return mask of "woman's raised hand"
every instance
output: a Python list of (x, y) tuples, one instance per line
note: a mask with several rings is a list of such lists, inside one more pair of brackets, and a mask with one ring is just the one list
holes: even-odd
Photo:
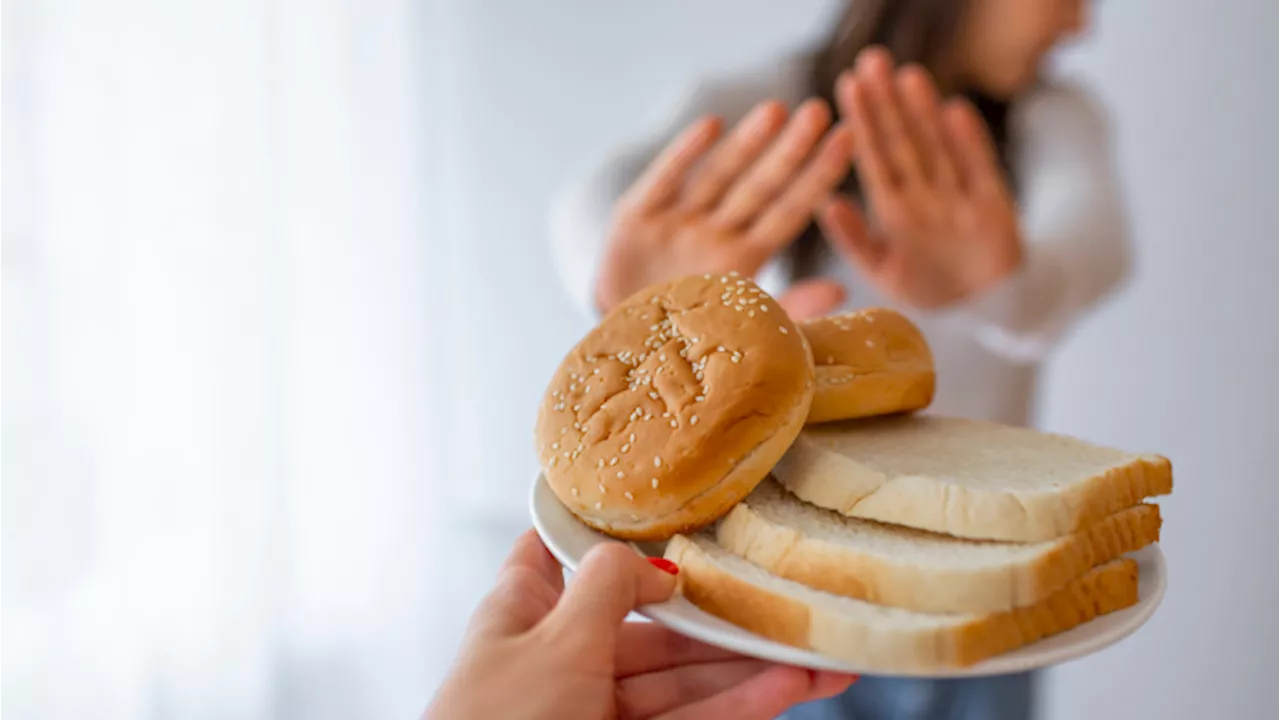
[[(809, 100), (790, 114), (779, 101), (758, 104), (728, 135), (717, 118), (704, 118), (691, 125), (661, 153), (619, 201), (596, 285), (596, 303), (604, 312), (643, 287), (683, 275), (736, 271), (751, 277), (780, 250), (792, 242), (810, 224), (814, 212), (847, 174), (852, 147), (847, 129), (831, 127), (831, 112), (821, 100)], [(820, 280), (799, 284), (778, 300), (792, 316), (822, 315), (843, 299), (843, 288), (830, 281)]]
[(891, 56), (881, 48), (865, 50), (854, 69), (841, 75), (836, 90), (839, 110), (854, 136), (854, 160), (870, 219), (853, 200), (835, 195), (819, 212), (818, 221), (828, 239), (886, 296), (912, 306), (928, 309), (947, 306), (984, 292), (1015, 271), (1020, 264), (1022, 244), (1016, 208), (1004, 178), (986, 126), (971, 105), (961, 99), (941, 103), (932, 80), (924, 69), (910, 64), (895, 73)]

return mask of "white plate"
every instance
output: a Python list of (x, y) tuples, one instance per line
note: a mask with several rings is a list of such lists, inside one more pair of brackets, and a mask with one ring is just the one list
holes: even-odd
[[(1129, 555), (1139, 563), (1139, 600), (1135, 606), (1105, 615), (1076, 628), (969, 667), (919, 673), (915, 675), (933, 677), (967, 677), (1007, 674), (1051, 666), (1098, 652), (1128, 636), (1150, 619), (1162, 600), (1166, 587), (1166, 566), (1159, 547), (1154, 545)], [(697, 640), (742, 654), (789, 665), (870, 675), (877, 674), (874, 669), (854, 666), (811, 652), (769, 640), (704, 612), (682, 597), (678, 596), (667, 602), (641, 607), (637, 612)], [(587, 552), (594, 546), (611, 539), (581, 524), (559, 501), (540, 474), (531, 489), (530, 508), (534, 526), (549, 550), (569, 571), (574, 571)], [(643, 554), (655, 554), (658, 548), (630, 544)]]

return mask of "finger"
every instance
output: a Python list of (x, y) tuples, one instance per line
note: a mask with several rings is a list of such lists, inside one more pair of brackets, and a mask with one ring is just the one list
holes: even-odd
[(842, 305), (846, 297), (846, 289), (836, 281), (823, 278), (811, 278), (796, 283), (778, 298), (778, 303), (792, 320), (796, 321), (828, 315)]
[(722, 122), (716, 117), (706, 117), (695, 122), (676, 137), (646, 169), (621, 199), (624, 206), (636, 212), (648, 212), (662, 207), (676, 197), (691, 167), (711, 148), (722, 132)]
[(549, 585), (559, 592), (564, 588), (564, 578), (562, 566), (546, 547), (534, 529), (528, 529), (518, 538), (511, 553), (505, 561), (500, 572), (519, 567), (526, 568), (534, 572)]
[(623, 624), (619, 633), (615, 665), (615, 676), (621, 678), (664, 670), (680, 666), (737, 659), (741, 657), (735, 653), (699, 642), (656, 623), (640, 622), (628, 622)]
[[(679, 708), (661, 716), (665, 720), (687, 720), (716, 717), (749, 719), (754, 718), (774, 718), (793, 705), (822, 697), (828, 697), (842, 691), (854, 680), (848, 675), (843, 689), (825, 679), (819, 688), (818, 676), (826, 675), (788, 666), (773, 666), (735, 686), (704, 700)], [(831, 694), (816, 695), (818, 690)]]
[(614, 637), (619, 631), (619, 626), (629, 612), (641, 605), (664, 601), (673, 594), (677, 576), (659, 569), (626, 545), (612, 542), (598, 545), (588, 552), (558, 604), (546, 619), (553, 636), (561, 634), (591, 638)]
[(713, 222), (723, 229), (743, 227), (775, 198), (783, 189), (820, 140), (831, 122), (831, 114), (824, 101), (813, 99), (802, 104), (779, 136), (745, 174), (732, 185), (712, 216)]
[(861, 676), (840, 673), (820, 671), (816, 673), (808, 695), (805, 702), (832, 697), (846, 691), (851, 685), (859, 680)]
[(834, 196), (818, 211), (817, 218), (820, 230), (836, 250), (848, 258), (865, 273), (873, 273), (885, 260), (887, 252), (886, 246), (870, 235), (863, 212), (853, 200), (839, 196)]
[(474, 632), (504, 636), (522, 633), (537, 624), (555, 605), (563, 588), (563, 573), (560, 565), (550, 553), (534, 530), (530, 528), (518, 538), (511, 552), (501, 567), (494, 588), (480, 603), (473, 617), (470, 629)]
[(999, 188), (1002, 181), (997, 154), (986, 125), (971, 104), (966, 101), (957, 99), (947, 103), (943, 110), (943, 125), (946, 136), (957, 162), (961, 184), (971, 192), (991, 191)]
[(763, 213), (751, 228), (750, 239), (766, 256), (770, 256), (795, 239), (811, 220), (819, 203), (830, 194), (848, 173), (852, 141), (848, 128), (838, 127), (829, 133), (807, 164), (791, 184)]
[(776, 101), (769, 101), (756, 106), (707, 157), (703, 165), (695, 170), (683, 193), (681, 206), (691, 211), (702, 211), (720, 201), (729, 185), (766, 149), (786, 124), (788, 114), (785, 105)]
[(910, 123), (914, 129), (913, 135), (918, 139), (925, 166), (930, 171), (932, 180), (940, 187), (951, 188), (957, 185), (957, 172), (944, 136), (939, 100), (936, 88), (927, 71), (918, 65), (912, 64), (899, 71), (896, 80), (898, 95), (903, 101)]
[(902, 104), (895, 87), (893, 57), (882, 48), (870, 48), (860, 53), (855, 68), (862, 93), (858, 96), (870, 121), (871, 140), (890, 164), (890, 175), (899, 183), (916, 182), (924, 176), (925, 172), (918, 144), (904, 115)]
[(621, 681), (617, 687), (617, 698), (621, 717), (649, 717), (697, 703), (739, 685), (770, 668), (772, 664), (761, 660), (741, 658), (722, 662), (687, 666), (637, 676)]
[(849, 76), (842, 89), (846, 111), (845, 120), (852, 129), (853, 143), (853, 158), (864, 193), (871, 199), (896, 191), (898, 180), (884, 148), (871, 112), (872, 101), (864, 82), (853, 76)]

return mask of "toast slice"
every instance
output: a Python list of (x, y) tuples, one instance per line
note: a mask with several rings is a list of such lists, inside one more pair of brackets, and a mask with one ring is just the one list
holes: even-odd
[(1044, 600), (1032, 606), (995, 614), (928, 614), (877, 605), (824, 592), (776, 576), (718, 546), (709, 536), (676, 536), (668, 544), (665, 556), (680, 566), (681, 592), (698, 607), (755, 633), (783, 643), (807, 649), (876, 672), (918, 672), (969, 665), (1079, 625), (1101, 615), (1134, 605), (1138, 599), (1137, 563), (1130, 559), (1117, 559), (1093, 569)]
[(801, 501), (768, 479), (723, 519), (715, 530), (718, 545), (778, 576), (817, 589), (878, 604), (934, 613), (994, 613), (1040, 602), (1096, 566), (1158, 541), (1161, 522), (1158, 506), (1147, 504), (1126, 508), (1065, 537), (1040, 543), (1016, 544), (964, 539), (846, 517)]
[(1154, 495), (1172, 492), (1172, 466), (1164, 456), (1127, 453), (1064, 436), (980, 421), (923, 415), (912, 415), (849, 421), (807, 427), (776, 467), (773, 475), (801, 500), (847, 515), (962, 537), (1017, 542), (1038, 542), (1059, 538)]

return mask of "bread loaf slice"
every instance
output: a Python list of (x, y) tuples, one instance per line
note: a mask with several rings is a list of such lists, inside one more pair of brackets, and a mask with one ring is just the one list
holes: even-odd
[(907, 526), (960, 537), (1021, 542), (1039, 542), (1061, 537), (1151, 496), (1172, 492), (1171, 463), (1163, 456), (1126, 453), (1060, 435), (966, 419), (916, 415), (848, 421), (807, 427), (774, 469), (775, 477), (800, 499), (850, 516)]
[(680, 566), (681, 593), (701, 609), (772, 640), (814, 651), (874, 672), (924, 672), (934, 669), (967, 666), (1040, 639), (1070, 629), (1103, 614), (1134, 605), (1138, 598), (1137, 562), (1121, 558), (1095, 568), (1036, 605), (1007, 612), (990, 614), (928, 614), (882, 606), (823, 592), (778, 577), (716, 545), (709, 536), (678, 536), (669, 541), (665, 556)]
[(1158, 506), (1143, 503), (1108, 516), (1066, 537), (1041, 543), (1017, 544), (970, 540), (848, 517), (803, 502), (768, 479), (723, 519), (716, 528), (717, 544), (778, 576), (818, 589), (879, 604), (933, 613), (989, 613), (1033, 605), (1100, 564), (1158, 541), (1161, 522)]

